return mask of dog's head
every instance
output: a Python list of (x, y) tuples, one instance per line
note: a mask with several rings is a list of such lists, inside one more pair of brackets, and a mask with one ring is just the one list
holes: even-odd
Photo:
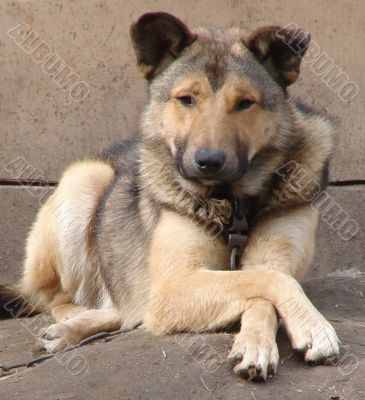
[(309, 34), (300, 31), (268, 27), (260, 29), (247, 36), (239, 29), (190, 29), (178, 19), (166, 13), (150, 13), (142, 16), (131, 28), (131, 35), (139, 66), (150, 83), (149, 103), (143, 119), (143, 131), (150, 139), (159, 140), (166, 145), (179, 173), (186, 179), (197, 181), (204, 185), (238, 181), (247, 171), (253, 158), (268, 149), (282, 145), (286, 128), (283, 124), (289, 112), (286, 97), (286, 88), (298, 78), (300, 62), (309, 44)]

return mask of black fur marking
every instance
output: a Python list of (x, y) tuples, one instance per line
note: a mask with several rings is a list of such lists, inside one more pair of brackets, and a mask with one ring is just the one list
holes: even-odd
[(312, 107), (307, 104), (304, 103), (300, 101), (296, 101), (295, 103), (298, 109), (304, 113), (304, 114), (311, 115), (318, 115), (319, 113), (319, 112), (316, 108)]
[(195, 40), (195, 36), (189, 30), (179, 19), (167, 13), (161, 12), (156, 13), (148, 13), (143, 15), (131, 28), (131, 36), (134, 47), (136, 51), (138, 63), (142, 66), (151, 68), (145, 72), (146, 78), (150, 80), (153, 78), (158, 67), (168, 58), (172, 60), (176, 59), (185, 47), (189, 45)]
[(321, 189), (321, 191), (325, 190), (329, 185), (329, 160), (327, 160), (323, 168), (322, 173), (320, 185)]
[(205, 72), (212, 89), (214, 92), (223, 86), (226, 79), (226, 74), (227, 68), (226, 64), (224, 60), (224, 55), (217, 52), (211, 56), (205, 64)]
[(299, 74), (299, 68), (302, 56), (304, 55), (309, 45), (310, 37), (308, 33), (298, 30), (283, 29), (276, 26), (272, 26), (259, 29), (253, 32), (247, 40), (246, 45), (255, 56), (259, 62), (266, 67), (269, 72), (279, 85), (285, 88), (296, 80)]
[(110, 164), (114, 169), (118, 173), (123, 173), (124, 170), (130, 168), (130, 161), (135, 162), (135, 149), (139, 141), (135, 138), (130, 139), (126, 139), (113, 144), (105, 150), (99, 153), (96, 157)]
[(34, 312), (30, 306), (26, 298), (20, 294), (14, 289), (10, 286), (0, 285), (0, 319), (13, 318), (24, 316), (31, 316)]

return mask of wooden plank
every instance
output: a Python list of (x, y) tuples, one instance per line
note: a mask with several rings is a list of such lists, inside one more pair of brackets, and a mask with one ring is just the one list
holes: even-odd
[[(365, 271), (364, 258), (364, 241), (365, 216), (362, 211), (365, 200), (365, 187), (354, 187), (350, 188), (333, 188), (328, 191), (334, 211), (337, 204), (347, 214), (349, 219), (354, 220), (359, 227), (358, 233), (349, 240), (342, 240), (352, 235), (346, 234), (346, 229), (336, 230), (339, 223), (334, 224), (335, 229), (327, 223), (326, 218), (331, 214), (322, 212), (317, 237), (317, 253), (311, 273), (312, 276), (321, 276), (341, 270), (346, 270), (353, 268)], [(39, 207), (44, 201), (49, 193), (47, 188), (35, 188), (31, 190), (23, 188), (0, 188), (1, 207), (0, 216), (2, 223), (0, 229), (0, 269), (1, 283), (16, 281), (20, 275), (24, 251), (25, 239)]]
[[(306, 2), (291, 2), (287, 0), (271, 0), (264, 2), (249, 0), (244, 2), (219, 0), (212, 3), (208, 0), (173, 3), (166, 0), (159, 0), (146, 7), (145, 1), (121, 2), (117, 0), (111, 0), (105, 3), (93, 0), (54, 2), (40, 0), (31, 2), (5, 2), (0, 5), (0, 24), (3, 28), (0, 34), (2, 62), (0, 68), (1, 93), (0, 98), (0, 118), (2, 122), (0, 130), (0, 178), (13, 178), (7, 166), (18, 157), (22, 157), (35, 168), (31, 178), (43, 177), (48, 180), (56, 180), (65, 166), (74, 160), (91, 155), (100, 148), (135, 132), (145, 96), (145, 85), (136, 70), (134, 56), (129, 40), (129, 24), (145, 11), (164, 10), (172, 12), (193, 25), (243, 26), (250, 30), (261, 25), (295, 23), (312, 33), (312, 38), (327, 55), (363, 90), (365, 83), (365, 55), (360, 38), (365, 35), (365, 26), (362, 19), (365, 9), (365, 3), (360, 0), (341, 2), (310, 0)], [(318, 107), (339, 119), (338, 148), (332, 164), (332, 180), (362, 179), (363, 175), (365, 151), (363, 135), (361, 135), (365, 104), (358, 95), (353, 101), (346, 103), (323, 82), (309, 62), (303, 65), (300, 81), (291, 91), (294, 96), (299, 96), (310, 105)], [(27, 24), (44, 41), (52, 47), (52, 51), (62, 59), (89, 87), (89, 95), (79, 103), (72, 101), (72, 96), (59, 87), (55, 81), (21, 48), (5, 33), (21, 23)]]

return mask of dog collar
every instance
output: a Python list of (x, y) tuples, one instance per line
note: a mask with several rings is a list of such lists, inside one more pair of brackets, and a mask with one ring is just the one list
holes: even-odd
[(246, 216), (243, 209), (243, 204), (241, 200), (237, 198), (235, 198), (232, 203), (232, 207), (233, 211), (231, 221), (227, 228), (228, 228), (228, 245), (230, 257), (230, 266), (232, 271), (237, 270), (239, 266), (238, 264), (239, 258), (242, 254), (245, 248), (248, 238), (248, 224)]

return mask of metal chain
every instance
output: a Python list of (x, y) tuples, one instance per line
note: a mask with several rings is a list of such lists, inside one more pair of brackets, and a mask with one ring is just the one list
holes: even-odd
[[(75, 346), (71, 346), (62, 351), (63, 353), (71, 351), (81, 347), (82, 346), (89, 344), (94, 341), (99, 339), (103, 339), (107, 342), (112, 340), (123, 334), (128, 333), (134, 330), (140, 326), (143, 322), (138, 322), (130, 328), (126, 329), (121, 329), (116, 331), (110, 332), (101, 332), (86, 338), (76, 345)], [(10, 371), (14, 369), (24, 367), (28, 368), (33, 366), (45, 360), (53, 358), (57, 353), (54, 354), (48, 354), (37, 357), (27, 361), (11, 365), (0, 365), (0, 377), (10, 375), (15, 373)]]

